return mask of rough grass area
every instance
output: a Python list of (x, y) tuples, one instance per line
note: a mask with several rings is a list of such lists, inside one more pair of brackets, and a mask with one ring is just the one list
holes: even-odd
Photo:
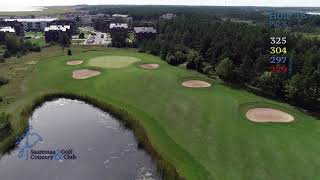
[(0, 113), (0, 131), (6, 127), (9, 126), (9, 115), (4, 113)]
[(9, 79), (8, 79), (4, 77), (1, 77), (0, 75), (0, 87), (9, 83)]
[(98, 57), (91, 59), (90, 58), (89, 65), (92, 66), (106, 68), (123, 68), (128, 66), (138, 61), (140, 61), (138, 58), (125, 56), (100, 56), (102, 57)]
[[(174, 67), (154, 56), (138, 52), (134, 49), (119, 49), (95, 47), (72, 47), (73, 56), (69, 57), (58, 47), (44, 48), (41, 53), (32, 53), (18, 59), (12, 58), (0, 66), (0, 73), (10, 79), (10, 83), (0, 88), (0, 96), (6, 100), (0, 104), (0, 112), (9, 113), (12, 130), (8, 137), (0, 142), (0, 150), (4, 150), (9, 144), (13, 142), (16, 136), (23, 133), (27, 124), (26, 118), (21, 118), (21, 114), (30, 108), (38, 98), (48, 94), (59, 93), (66, 93), (93, 98), (103, 104), (107, 104), (124, 110), (134, 117), (142, 127), (153, 148), (167, 161), (176, 167), (179, 174), (189, 180), (204, 180), (208, 179), (229, 180), (285, 180), (318, 179), (320, 175), (320, 158), (319, 154), (320, 144), (320, 121), (286, 104), (260, 97), (239, 89), (233, 89), (200, 74), (181, 67)], [(65, 65), (71, 59), (80, 59), (86, 62), (93, 58), (104, 56), (123, 56), (136, 58), (142, 60), (138, 63), (157, 63), (162, 67), (155, 71), (147, 71), (137, 66), (132, 65), (117, 69), (101, 69), (102, 75), (81, 81), (73, 80), (70, 74), (79, 67)], [(243, 114), (250, 107), (270, 107), (292, 114), (295, 118), (295, 122), (284, 124), (265, 123), (261, 124), (248, 121)], [(204, 80), (214, 85), (209, 88), (193, 89), (182, 87), (180, 83), (189, 78)], [(88, 68), (89, 64), (83, 63), (80, 68)], [(37, 62), (37, 64), (25, 65), (31, 61)], [(27, 65), (28, 69), (20, 70)]]

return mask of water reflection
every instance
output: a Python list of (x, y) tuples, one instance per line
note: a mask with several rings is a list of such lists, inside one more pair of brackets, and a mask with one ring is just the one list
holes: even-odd
[[(10, 180), (22, 179), (57, 180), (69, 180), (73, 179), (82, 180), (99, 180), (103, 179), (114, 180), (120, 180), (135, 179), (142, 180), (161, 179), (156, 172), (156, 166), (149, 155), (145, 151), (138, 149), (137, 143), (131, 131), (123, 128), (119, 122), (108, 114), (83, 102), (74, 100), (63, 99), (59, 99), (54, 101), (45, 103), (42, 107), (36, 109), (29, 121), (32, 127), (28, 141), (32, 144), (35, 141), (35, 132), (40, 136), (42, 141), (37, 142), (34, 146), (28, 149), (27, 160), (18, 156), (19, 152), (25, 143), (26, 137), (21, 138), (18, 148), (14, 150), (9, 154), (2, 157), (0, 161), (0, 175), (1, 179)], [(55, 157), (59, 154), (59, 158)]]

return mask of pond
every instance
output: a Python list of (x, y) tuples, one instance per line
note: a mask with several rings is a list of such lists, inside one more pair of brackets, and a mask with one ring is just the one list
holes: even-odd
[(104, 179), (113, 180), (156, 180), (161, 179), (155, 163), (146, 151), (138, 148), (138, 144), (131, 130), (123, 128), (119, 121), (106, 112), (80, 101), (61, 98), (53, 101), (47, 102), (35, 110), (29, 121), (30, 128), (24, 136), (17, 138), (17, 148), (9, 153), (2, 156), (0, 162), (0, 177), (4, 180), (18, 180), (22, 179), (45, 180), (100, 180)]

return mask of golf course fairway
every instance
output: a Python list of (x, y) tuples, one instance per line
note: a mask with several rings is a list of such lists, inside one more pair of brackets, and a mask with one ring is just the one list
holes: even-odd
[[(140, 123), (154, 148), (162, 157), (175, 166), (179, 174), (189, 180), (203, 180), (208, 179), (231, 180), (313, 180), (320, 177), (320, 158), (319, 154), (320, 146), (320, 121), (315, 117), (310, 116), (289, 105), (264, 98), (242, 90), (231, 88), (218, 81), (206, 77), (196, 72), (188, 70), (182, 67), (172, 67), (158, 57), (142, 53), (138, 53), (136, 49), (119, 49), (95, 47), (72, 47), (72, 56), (68, 56), (58, 47), (54, 46), (46, 48), (40, 53), (32, 53), (23, 57), (10, 59), (5, 63), (0, 65), (0, 75), (10, 78), (10, 83), (0, 88), (0, 96), (4, 99), (0, 104), (0, 112), (9, 112), (12, 128), (12, 133), (0, 142), (0, 150), (4, 151), (7, 147), (8, 142), (13, 140), (24, 132), (27, 124), (26, 119), (20, 114), (27, 108), (34, 105), (34, 100), (48, 94), (63, 93), (92, 97), (102, 103), (108, 103), (116, 107), (122, 108), (131, 113)], [(293, 116), (295, 121), (287, 123), (262, 123), (249, 121), (246, 117), (246, 112), (254, 108), (271, 108), (280, 110)], [(100, 62), (108, 66), (92, 64), (92, 58), (105, 58), (109, 56), (113, 58), (121, 56), (141, 60), (116, 68), (108, 68), (110, 62)], [(80, 80), (72, 78), (72, 72), (81, 69), (92, 69), (100, 72), (100, 75)], [(181, 83), (188, 80), (200, 80), (208, 82), (212, 86), (205, 88), (189, 88), (182, 86)], [(154, 71), (148, 71), (138, 66), (143, 63), (156, 63), (162, 67)], [(76, 66), (68, 66), (67, 62), (75, 59), (80, 59), (85, 62)], [(36, 63), (26, 64), (31, 61)]]

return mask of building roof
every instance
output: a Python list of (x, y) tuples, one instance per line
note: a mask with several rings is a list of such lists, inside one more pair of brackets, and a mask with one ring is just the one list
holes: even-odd
[(0, 30), (0, 32), (8, 32), (15, 33), (15, 29), (11, 27), (1, 27)]
[(110, 29), (115, 28), (123, 28), (127, 29), (128, 28), (128, 24), (124, 23), (111, 23), (110, 25)]
[(48, 27), (45, 27), (45, 31), (44, 29), (45, 32), (52, 31), (61, 31), (66, 32), (64, 31), (70, 30), (70, 25), (62, 26), (64, 25), (52, 25)]
[(5, 21), (11, 21), (26, 22), (51, 22), (55, 20), (59, 20), (56, 18), (30, 18), (28, 19), (5, 19)]
[(129, 15), (115, 14), (113, 14), (112, 17), (116, 17), (125, 18), (129, 17)]
[(156, 33), (157, 32), (156, 29), (155, 29), (152, 27), (134, 27), (134, 32), (137, 33)]
[(167, 13), (162, 15), (161, 14), (160, 18), (163, 19), (169, 20), (175, 18), (176, 16), (176, 15), (171, 13)]

